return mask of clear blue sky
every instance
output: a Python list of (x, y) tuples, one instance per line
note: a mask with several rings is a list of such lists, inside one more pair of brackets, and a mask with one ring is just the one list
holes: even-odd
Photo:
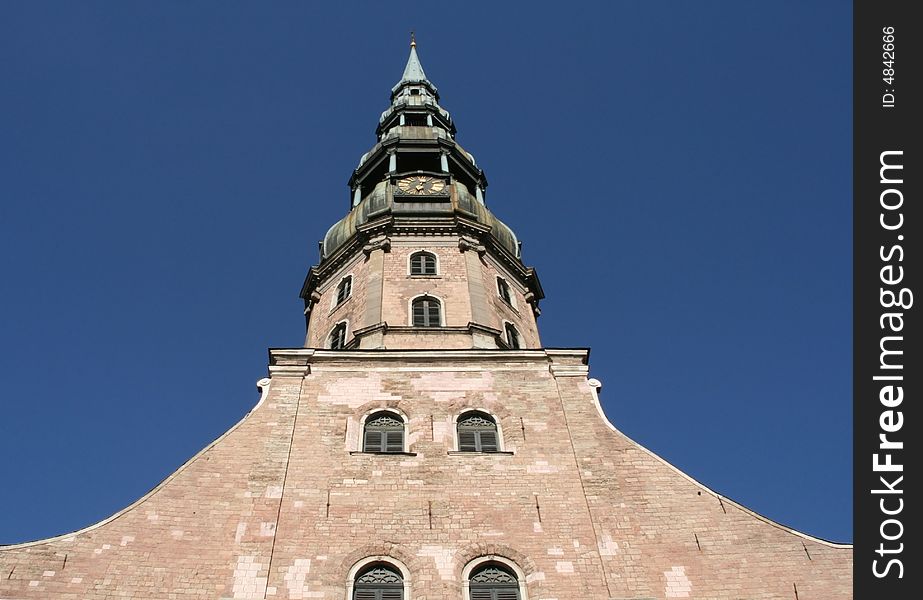
[(711, 488), (779, 522), (833, 541), (851, 541), (851, 5), (847, 2), (675, 2), (531, 3), (79, 2), (0, 2), (0, 370), (1, 544), (29, 540), (82, 528), (133, 502), (244, 415), (258, 399), (254, 381), (266, 375), (267, 347), (299, 347), (305, 334), (298, 291), (324, 232), (348, 207), (347, 179), (362, 154), (374, 144), (374, 128), (407, 57), (408, 30), (416, 29), (421, 61), (456, 121), (459, 139), (489, 176), (488, 203), (524, 240), (524, 261), (538, 269), (547, 294), (539, 324), (546, 347), (591, 346), (591, 376), (601, 379), (606, 412), (618, 428)]

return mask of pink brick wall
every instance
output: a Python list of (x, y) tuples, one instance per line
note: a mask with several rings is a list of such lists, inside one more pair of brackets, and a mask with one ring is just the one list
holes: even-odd
[[(623, 598), (793, 598), (796, 584), (800, 600), (851, 599), (851, 550), (793, 533), (752, 514), (694, 482), (609, 427), (598, 412), (593, 390), (582, 372), (580, 355), (537, 351), (521, 353), (499, 351), (410, 353), (289, 351), (291, 361), (310, 360), (310, 375), (276, 371), (263, 403), (236, 428), (181, 469), (152, 494), (104, 524), (61, 538), (0, 549), (0, 598), (301, 598), (344, 599), (349, 568), (365, 557), (391, 556), (409, 569), (413, 600), (461, 598), (461, 572), (470, 560), (486, 554), (502, 555), (523, 569), (530, 599)], [(407, 417), (410, 455), (357, 454), (362, 416), (385, 407)], [(471, 407), (489, 412), (497, 417), (508, 454), (454, 454), (454, 418)]]
[[(534, 314), (524, 295), (525, 288), (488, 254), (478, 255), (470, 249), (467, 256), (459, 248), (457, 235), (445, 235), (429, 239), (403, 238), (394, 240), (389, 252), (376, 251), (375, 258), (370, 260), (361, 252), (318, 284), (316, 290), (320, 298), (312, 307), (306, 347), (327, 348), (330, 333), (339, 322), (347, 321), (347, 341), (352, 340), (354, 331), (383, 322), (393, 328), (411, 326), (410, 307), (413, 299), (424, 294), (438, 298), (442, 304), (443, 322), (447, 327), (465, 328), (472, 322), (502, 332), (507, 321), (514, 325), (520, 336), (520, 346), (524, 348), (540, 348), (540, 342)], [(400, 332), (388, 331), (382, 344), (388, 348), (470, 348), (475, 346), (471, 333), (449, 332), (435, 339), (430, 332), (422, 336)], [(436, 255), (438, 262), (438, 273), (433, 276), (412, 276), (409, 271), (409, 257), (420, 250)], [(340, 280), (352, 274), (352, 295), (337, 307), (334, 302)], [(512, 300), (509, 305), (499, 297), (497, 285), (498, 275), (508, 282)], [(380, 278), (372, 276), (378, 260), (382, 261)], [(475, 307), (478, 303), (483, 307), (479, 312)]]
[[(390, 252), (385, 254), (384, 261), (383, 313), (385, 321), (392, 325), (410, 326), (409, 315), (409, 307), (412, 298), (425, 293), (438, 297), (443, 302), (444, 318), (446, 326), (466, 326), (471, 319), (471, 311), (466, 270), (464, 258), (458, 247), (457, 238), (452, 237), (438, 245), (433, 243), (407, 246), (394, 244)], [(408, 275), (409, 255), (422, 250), (430, 252), (438, 256), (439, 274), (435, 277), (417, 277)]]
[[(347, 340), (352, 339), (352, 333), (355, 329), (363, 326), (363, 311), (366, 305), (367, 289), (369, 278), (367, 272), (367, 264), (361, 252), (317, 287), (321, 297), (312, 309), (308, 339), (308, 347), (327, 348), (327, 339), (334, 326), (339, 322), (344, 320), (348, 321)], [(339, 283), (346, 275), (352, 275), (352, 293), (349, 299), (337, 306), (335, 302)]]
[[(502, 331), (504, 330), (504, 322), (510, 322), (515, 326), (521, 337), (521, 344), (523, 348), (540, 348), (541, 344), (535, 317), (531, 305), (526, 302), (524, 294), (525, 289), (506, 271), (498, 267), (493, 259), (489, 258), (481, 261), (482, 267), (482, 275), (489, 298), (494, 320), (490, 325)], [(508, 304), (499, 296), (497, 281), (498, 276), (506, 279), (512, 298), (512, 303)]]

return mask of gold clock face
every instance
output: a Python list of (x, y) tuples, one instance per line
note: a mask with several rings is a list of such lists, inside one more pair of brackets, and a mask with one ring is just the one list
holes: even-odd
[(445, 188), (445, 181), (436, 177), (421, 175), (402, 178), (397, 183), (399, 188), (404, 194), (413, 195), (433, 195), (443, 192)]

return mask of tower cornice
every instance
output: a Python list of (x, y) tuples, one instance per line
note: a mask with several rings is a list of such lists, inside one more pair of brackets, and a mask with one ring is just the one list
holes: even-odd
[(547, 348), (514, 350), (502, 349), (363, 349), (329, 350), (309, 348), (269, 348), (270, 372), (275, 367), (293, 367), (323, 364), (332, 364), (373, 359), (377, 362), (393, 362), (408, 365), (431, 362), (443, 362), (448, 359), (459, 366), (485, 362), (496, 363), (531, 363), (541, 361), (562, 366), (569, 365), (575, 367), (588, 364), (590, 348)]
[(299, 295), (307, 301), (318, 284), (326, 279), (357, 254), (366, 243), (376, 237), (398, 238), (402, 236), (415, 235), (448, 236), (454, 235), (465, 236), (474, 240), (525, 283), (534, 297), (535, 303), (545, 297), (537, 272), (533, 267), (527, 267), (492, 236), (490, 227), (477, 221), (457, 215), (437, 219), (430, 216), (396, 216), (388, 214), (357, 226), (357, 232), (333, 253), (309, 269)]

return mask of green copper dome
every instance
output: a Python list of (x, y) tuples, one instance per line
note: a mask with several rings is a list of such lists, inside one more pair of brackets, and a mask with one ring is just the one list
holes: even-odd
[(429, 199), (409, 202), (399, 197), (395, 200), (395, 186), (389, 181), (382, 181), (342, 219), (333, 225), (327, 232), (322, 243), (322, 259), (329, 257), (354, 236), (362, 225), (381, 218), (392, 217), (402, 219), (436, 217), (452, 217), (477, 223), (489, 228), (489, 234), (497, 244), (515, 257), (519, 258), (519, 242), (514, 232), (471, 194), (464, 185), (453, 183), (448, 186), (449, 195), (440, 201), (433, 201)]

